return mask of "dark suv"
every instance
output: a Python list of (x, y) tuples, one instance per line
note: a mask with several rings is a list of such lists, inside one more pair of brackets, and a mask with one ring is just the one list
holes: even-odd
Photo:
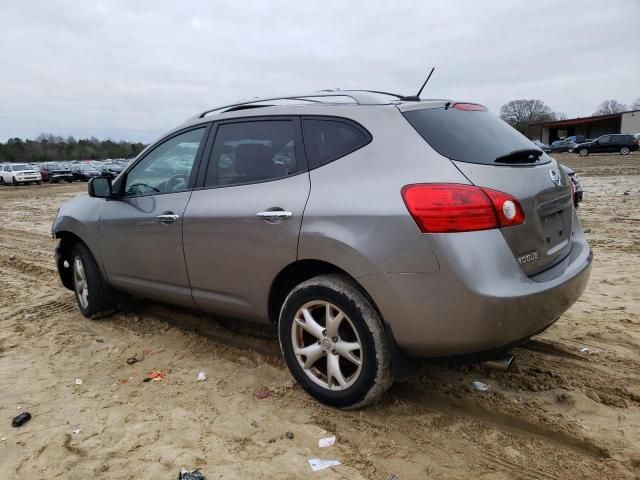
[(638, 139), (631, 134), (611, 134), (602, 136), (590, 142), (582, 143), (575, 146), (572, 150), (582, 156), (586, 156), (593, 153), (618, 152), (623, 155), (627, 155), (632, 151), (638, 150)]

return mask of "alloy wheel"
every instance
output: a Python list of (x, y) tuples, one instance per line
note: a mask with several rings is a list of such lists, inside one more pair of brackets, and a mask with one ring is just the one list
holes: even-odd
[(297, 311), (291, 326), (291, 337), (295, 356), (300, 366), (308, 377), (316, 384), (329, 390), (338, 391), (345, 390), (354, 384), (359, 377), (362, 370), (363, 356), (361, 340), (354, 325), (347, 315), (337, 306), (329, 302), (323, 301), (312, 301), (305, 304)]
[(620, 151), (620, 152), (622, 155), (626, 155), (629, 154), (630, 150), (628, 147), (622, 147)]
[(75, 256), (73, 263), (73, 272), (75, 289), (78, 301), (83, 309), (87, 309), (89, 305), (89, 300), (88, 296), (89, 294), (86, 275), (82, 261), (79, 256)]

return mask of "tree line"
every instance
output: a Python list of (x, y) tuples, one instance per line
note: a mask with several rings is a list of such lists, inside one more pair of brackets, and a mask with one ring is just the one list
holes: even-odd
[(100, 140), (95, 137), (76, 140), (72, 135), (66, 138), (47, 133), (42, 133), (35, 140), (15, 138), (11, 138), (5, 143), (0, 143), (0, 162), (39, 162), (92, 159), (101, 160), (112, 158), (130, 158), (135, 156), (145, 148), (146, 144), (123, 141)]
[[(537, 99), (522, 99), (511, 101), (502, 106), (500, 110), (500, 117), (523, 134), (531, 136), (532, 132), (529, 126), (533, 123), (566, 119), (566, 114), (554, 111), (542, 101)], [(630, 106), (613, 99), (603, 101), (597, 108), (593, 115), (601, 115), (619, 113), (624, 111), (640, 109), (640, 97)]]

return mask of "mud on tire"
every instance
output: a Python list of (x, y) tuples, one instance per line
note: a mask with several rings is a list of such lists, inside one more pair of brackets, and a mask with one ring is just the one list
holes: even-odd
[[(72, 277), (75, 297), (79, 308), (82, 314), (87, 318), (96, 317), (100, 314), (112, 308), (112, 306), (107, 299), (106, 292), (106, 288), (97, 264), (93, 256), (87, 247), (83, 243), (79, 242), (73, 246), (69, 259), (69, 263), (72, 270)], [(87, 292), (83, 295), (80, 288), (83, 284), (86, 286)]]
[[(380, 316), (369, 300), (348, 277), (336, 274), (315, 277), (300, 284), (291, 291), (285, 300), (280, 313), (278, 329), (281, 349), (284, 358), (293, 376), (309, 394), (321, 402), (334, 407), (349, 409), (359, 408), (375, 401), (393, 384), (390, 363), (391, 357), (386, 336)], [(329, 374), (339, 368), (340, 375), (335, 378)], [(300, 354), (303, 348), (307, 348), (308, 356)], [(336, 381), (339, 376), (342, 383)]]

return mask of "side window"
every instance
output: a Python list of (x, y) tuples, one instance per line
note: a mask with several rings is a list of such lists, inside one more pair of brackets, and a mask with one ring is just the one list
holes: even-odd
[(185, 191), (188, 187), (193, 165), (204, 133), (205, 127), (189, 131), (173, 137), (156, 147), (128, 172), (124, 189), (124, 196), (144, 195)]
[(364, 146), (370, 142), (371, 137), (363, 131), (351, 124), (337, 120), (317, 119), (304, 119), (303, 124), (304, 137), (309, 166), (310, 169), (318, 167), (328, 163), (354, 151)]
[(612, 137), (610, 136), (604, 136), (600, 138), (600, 143), (608, 143), (610, 142)]
[(222, 124), (218, 127), (207, 170), (205, 182), (206, 187), (235, 185), (260, 182), (285, 177), (298, 173), (303, 168), (295, 154), (296, 132), (296, 127), (292, 120), (260, 120)]

